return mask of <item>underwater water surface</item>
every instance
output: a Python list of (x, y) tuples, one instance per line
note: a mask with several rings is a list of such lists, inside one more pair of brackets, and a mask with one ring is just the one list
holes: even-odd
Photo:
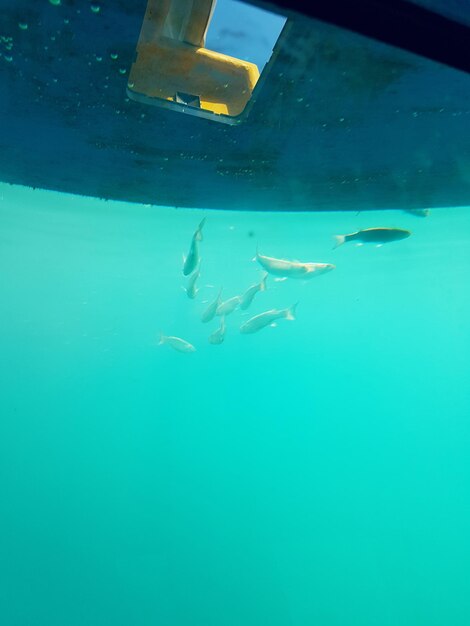
[[(401, 212), (276, 214), (173, 209), (111, 202), (0, 185), (0, 623), (4, 626), (311, 626), (467, 626), (470, 622), (470, 209), (436, 209), (425, 219)], [(237, 295), (262, 278), (261, 267), (252, 260), (258, 246), (263, 255), (336, 264), (335, 270), (307, 281), (267, 279), (267, 290), (257, 294), (249, 310), (228, 315), (225, 341), (219, 346), (207, 342), (218, 321), (203, 324), (199, 316), (223, 285), (224, 298)], [(347, 244), (333, 250), (333, 236), (373, 226), (393, 226), (412, 230), (410, 238), (381, 246)], [(198, 295), (191, 301), (183, 291), (182, 254), (187, 254), (192, 234), (205, 216)], [(296, 319), (243, 336), (238, 327), (252, 315), (298, 302)], [(185, 338), (197, 348), (186, 355), (158, 343), (160, 332)]]

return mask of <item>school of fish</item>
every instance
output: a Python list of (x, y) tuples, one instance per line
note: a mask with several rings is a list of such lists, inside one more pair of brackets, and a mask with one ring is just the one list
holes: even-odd
[[(212, 345), (220, 345), (224, 342), (226, 334), (226, 318), (238, 309), (245, 311), (250, 308), (258, 294), (266, 291), (268, 275), (273, 275), (275, 281), (280, 282), (290, 279), (305, 280), (330, 272), (336, 268), (334, 264), (322, 262), (304, 262), (262, 255), (257, 248), (254, 259), (264, 271), (260, 281), (249, 286), (240, 294), (223, 299), (223, 287), (221, 287), (217, 295), (205, 308), (200, 315), (201, 322), (206, 324), (218, 317), (220, 323), (208, 336), (208, 342)], [(189, 299), (194, 300), (200, 291), (197, 285), (200, 278), (201, 259), (200, 254), (200, 244), (203, 240), (203, 230), (206, 219), (205, 217), (197, 227), (191, 239), (188, 255), (183, 257), (182, 275), (187, 278), (186, 285), (182, 287)], [(376, 227), (359, 230), (351, 233), (334, 236), (335, 248), (349, 241), (355, 241), (356, 245), (373, 244), (377, 246), (407, 238), (411, 235), (411, 231), (399, 228)], [(239, 333), (244, 334), (253, 334), (269, 326), (274, 328), (279, 319), (295, 321), (297, 302), (285, 308), (266, 310), (251, 317), (239, 326)], [(165, 335), (161, 332), (159, 345), (167, 345), (180, 353), (191, 353), (196, 351), (195, 346), (181, 337)], [(428, 210), (415, 209), (408, 212), (421, 217), (428, 215)]]

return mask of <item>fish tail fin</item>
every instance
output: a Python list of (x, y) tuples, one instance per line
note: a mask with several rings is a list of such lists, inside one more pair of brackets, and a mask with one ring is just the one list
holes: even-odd
[(296, 303), (286, 310), (286, 314), (285, 316), (287, 320), (291, 320), (291, 321), (296, 319), (295, 314), (296, 316), (296, 309), (298, 305), (298, 302), (296, 302)]
[(259, 248), (258, 243), (256, 247), (256, 252), (254, 257), (252, 259), (253, 262), (257, 261), (259, 257)]
[(203, 239), (202, 229), (205, 223), (206, 219), (205, 217), (204, 217), (199, 224), (195, 234), (195, 239), (198, 241), (202, 241)]
[(162, 331), (161, 333), (160, 331), (160, 337), (158, 345), (163, 345), (165, 342), (166, 338)]
[(260, 283), (260, 291), (264, 291), (267, 289), (266, 285), (266, 281), (269, 273), (265, 272)]
[(345, 243), (346, 237), (345, 235), (335, 235), (334, 237), (335, 243), (334, 248), (336, 248)]

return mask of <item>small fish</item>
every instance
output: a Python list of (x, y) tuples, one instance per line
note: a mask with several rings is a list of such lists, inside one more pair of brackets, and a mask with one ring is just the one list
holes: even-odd
[(221, 316), (221, 326), (217, 329), (209, 336), (208, 341), (213, 345), (219, 345), (223, 343), (225, 336), (226, 329), (225, 322), (225, 316)]
[(370, 228), (343, 235), (336, 235), (334, 236), (336, 243), (335, 248), (343, 244), (348, 241), (358, 241), (364, 243), (372, 243), (380, 245), (386, 243), (406, 238), (411, 235), (411, 231), (397, 228), (376, 227), (378, 228)]
[(254, 333), (266, 327), (274, 324), (275, 320), (282, 318), (289, 320), (295, 320), (295, 311), (298, 304), (297, 303), (288, 308), (280, 310), (274, 309), (262, 313), (251, 318), (246, 322), (240, 326), (240, 332), (243, 334), (247, 334)]
[(166, 336), (161, 332), (160, 337), (159, 345), (166, 344), (170, 346), (175, 350), (184, 353), (188, 353), (195, 352), (196, 348), (191, 344), (183, 339), (175, 336)]
[(201, 316), (201, 321), (204, 323), (211, 321), (215, 317), (217, 309), (221, 302), (222, 287), (217, 297), (206, 309)]
[(216, 310), (216, 315), (220, 316), (229, 314), (233, 312), (239, 305), (241, 300), (241, 296), (235, 296), (219, 304)]
[(200, 259), (199, 256), (199, 242), (203, 240), (202, 230), (206, 218), (203, 218), (198, 227), (193, 235), (189, 252), (187, 257), (183, 257), (183, 274), (186, 276), (190, 275), (196, 268), (199, 264)]
[(196, 287), (196, 283), (200, 275), (199, 267), (190, 277), (186, 288), (183, 287), (189, 299), (194, 299), (199, 291), (200, 290)]
[(308, 279), (321, 274), (335, 269), (335, 265), (327, 263), (304, 263), (296, 261), (292, 261), (260, 255), (257, 250), (255, 258), (262, 266), (265, 270), (271, 274), (285, 278), (291, 278)]
[(418, 217), (425, 217), (429, 216), (431, 210), (427, 209), (404, 209), (405, 212), (414, 215)]
[(241, 296), (240, 307), (242, 310), (246, 310), (251, 304), (257, 292), (266, 290), (266, 280), (269, 273), (264, 273), (263, 277), (260, 283), (255, 284), (248, 288), (245, 293)]

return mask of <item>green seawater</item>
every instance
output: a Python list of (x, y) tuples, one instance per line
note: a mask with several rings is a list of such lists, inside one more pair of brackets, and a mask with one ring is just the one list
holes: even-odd
[[(436, 209), (425, 219), (401, 212), (273, 214), (176, 209), (109, 202), (0, 185), (0, 622), (1, 626), (466, 626), (470, 625), (470, 209)], [(260, 268), (252, 261), (257, 245), (263, 254), (294, 259), (336, 263), (336, 270), (308, 281), (267, 282), (268, 290), (256, 296), (249, 314), (298, 303), (297, 318), (246, 336), (237, 329), (247, 318), (237, 311), (228, 317), (225, 343), (214, 347), (206, 340), (218, 323), (201, 324), (200, 314), (222, 285), (226, 297), (236, 295), (261, 278)], [(379, 247), (347, 244), (333, 251), (332, 235), (373, 226), (394, 226), (412, 229), (411, 238)], [(193, 302), (183, 293), (182, 254), (187, 254), (192, 234), (203, 216), (207, 217), (201, 247), (201, 291)], [(189, 340), (198, 351), (184, 355), (158, 343), (160, 331)]]

